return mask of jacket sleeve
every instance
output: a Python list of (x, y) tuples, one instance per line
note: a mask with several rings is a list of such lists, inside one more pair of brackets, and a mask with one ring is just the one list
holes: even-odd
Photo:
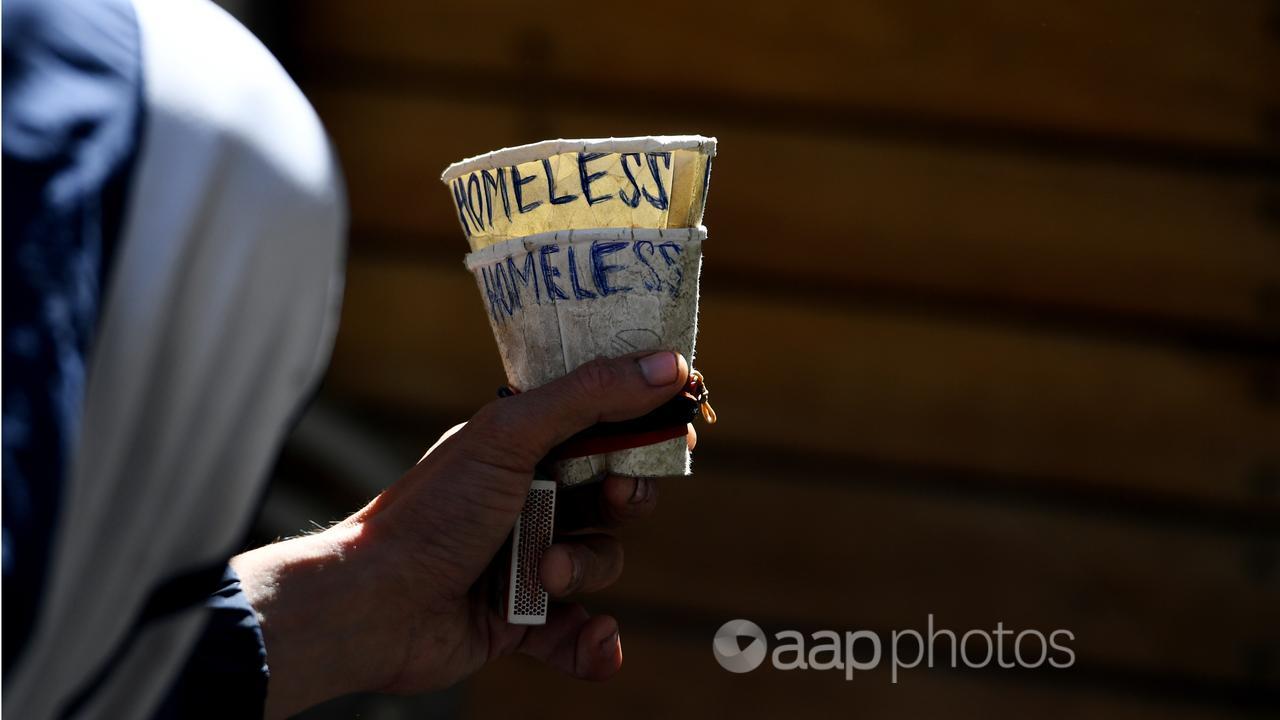
[(257, 615), (243, 591), (239, 577), (229, 565), (225, 569), (218, 590), (211, 595), (206, 604), (208, 619), (190, 658), (184, 666), (156, 717), (203, 717), (262, 718), (269, 676), (264, 639)]

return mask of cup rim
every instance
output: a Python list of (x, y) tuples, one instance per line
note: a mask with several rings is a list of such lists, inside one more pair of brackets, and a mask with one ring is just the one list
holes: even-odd
[(685, 228), (591, 228), (559, 230), (512, 238), (467, 253), (464, 258), (464, 264), (469, 271), (522, 249), (531, 250), (552, 243), (588, 242), (598, 240), (640, 240), (657, 241), (672, 240), (683, 243), (702, 242), (707, 239), (707, 228), (702, 225)]
[(448, 166), (441, 175), (441, 181), (447, 184), (462, 176), (478, 170), (487, 170), (534, 161), (569, 152), (649, 152), (671, 150), (697, 149), (708, 157), (715, 157), (717, 138), (698, 135), (674, 135), (670, 136), (644, 136), (583, 139), (554, 139), (500, 149), (461, 160)]

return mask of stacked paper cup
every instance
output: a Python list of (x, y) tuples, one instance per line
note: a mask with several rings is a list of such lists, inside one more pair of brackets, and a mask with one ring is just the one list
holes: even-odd
[[(442, 175), (452, 194), (460, 223), (473, 251), (464, 259), (481, 292), (511, 387), (525, 391), (564, 375), (592, 358), (649, 350), (674, 349), (693, 360), (696, 340), (699, 272), (706, 230), (701, 223), (716, 140), (699, 135), (581, 140), (556, 140), (500, 150), (453, 164)], [(569, 486), (599, 478), (608, 473), (647, 477), (689, 474), (689, 453), (683, 437), (648, 446), (559, 461), (549, 470), (560, 485)]]

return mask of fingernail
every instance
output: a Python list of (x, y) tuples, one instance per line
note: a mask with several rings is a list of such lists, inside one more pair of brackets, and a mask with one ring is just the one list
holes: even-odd
[(603, 651), (610, 654), (616, 647), (619, 641), (619, 632), (616, 628), (612, 633), (605, 638), (600, 644)]
[(565, 592), (570, 592), (579, 587), (582, 572), (581, 563), (577, 553), (571, 551), (568, 553), (571, 564), (571, 573), (570, 580)]
[(669, 385), (677, 379), (679, 372), (679, 368), (675, 353), (667, 351), (652, 354), (640, 359), (638, 363), (642, 373), (647, 383), (652, 386), (664, 386)]
[(636, 478), (634, 488), (629, 500), (630, 504), (639, 504), (644, 502), (650, 494), (649, 480), (644, 478)]

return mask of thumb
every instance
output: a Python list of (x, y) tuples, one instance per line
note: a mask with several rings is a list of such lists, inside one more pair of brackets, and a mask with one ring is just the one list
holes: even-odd
[(618, 421), (642, 415), (670, 400), (688, 380), (688, 363), (677, 352), (663, 351), (590, 361), (564, 377), (527, 392), (494, 401), (483, 407), (466, 425), (451, 432), (398, 482), (381, 494), (358, 515), (363, 522), (381, 515), (391, 527), (402, 529), (392, 535), (417, 539), (407, 552), (453, 572), (439, 576), (443, 592), (465, 593), (501, 546), (524, 502), (535, 467), (551, 449), (577, 432), (601, 421)]
[(675, 351), (658, 351), (598, 359), (585, 363), (567, 375), (538, 388), (490, 403), (468, 425), (468, 431), (493, 439), (489, 447), (501, 447), (508, 456), (502, 464), (531, 471), (554, 447), (578, 432), (602, 421), (620, 421), (644, 415), (670, 400), (688, 381), (689, 367), (684, 357)]

